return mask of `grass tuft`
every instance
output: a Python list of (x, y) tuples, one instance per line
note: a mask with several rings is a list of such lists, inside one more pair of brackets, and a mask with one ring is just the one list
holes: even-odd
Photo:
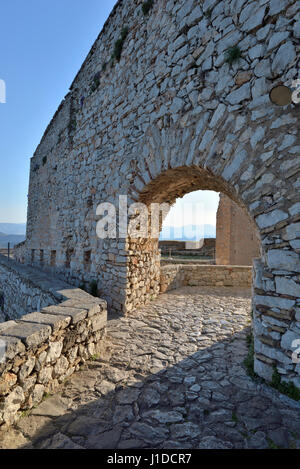
[(120, 61), (121, 56), (124, 44), (125, 41), (128, 35), (129, 29), (128, 27), (124, 27), (121, 32), (120, 38), (115, 42), (114, 49), (111, 59), (114, 60)]
[(300, 390), (295, 386), (293, 382), (285, 382), (281, 380), (281, 376), (278, 371), (275, 365), (273, 367), (273, 373), (272, 377), (271, 386), (276, 389), (280, 392), (297, 401), (300, 400)]
[(95, 280), (91, 282), (89, 286), (90, 294), (95, 297), (99, 296), (98, 295), (98, 289), (97, 280), (96, 282)]
[(252, 333), (249, 333), (246, 338), (248, 349), (248, 353), (243, 363), (246, 369), (247, 373), (252, 379), (256, 379), (260, 377), (255, 373), (254, 368), (254, 339)]
[(148, 0), (144, 2), (142, 6), (142, 11), (144, 15), (144, 16), (148, 15), (153, 6), (154, 2), (154, 0)]
[(91, 86), (91, 92), (93, 92), (97, 90), (100, 84), (100, 73), (98, 72), (94, 75), (93, 80)]
[(234, 46), (229, 48), (225, 51), (225, 61), (231, 65), (233, 63), (241, 58), (241, 51), (239, 47), (238, 46)]

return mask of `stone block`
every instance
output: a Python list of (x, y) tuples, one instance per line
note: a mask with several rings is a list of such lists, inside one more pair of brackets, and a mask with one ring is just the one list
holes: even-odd
[(15, 422), (17, 413), (25, 399), (24, 393), (22, 387), (18, 386), (9, 394), (8, 394), (0, 404), (0, 416), (2, 413), (2, 418), (4, 422), (8, 424), (12, 424)]
[(283, 277), (276, 277), (275, 280), (276, 288), (276, 292), (280, 294), (293, 296), (297, 298), (300, 298), (300, 284), (289, 278)]
[(273, 370), (272, 366), (269, 365), (256, 358), (254, 358), (254, 370), (258, 375), (259, 376), (270, 382), (272, 380)]
[(86, 318), (87, 316), (87, 310), (85, 309), (66, 307), (62, 307), (60, 305), (56, 306), (50, 306), (42, 309), (42, 313), (46, 313), (48, 315), (54, 315), (63, 316), (71, 318), (71, 324), (75, 324), (80, 321)]
[(61, 329), (65, 329), (69, 324), (71, 320), (71, 318), (63, 315), (59, 316), (60, 315), (42, 313), (34, 312), (22, 317), (22, 321), (25, 322), (33, 323), (50, 325), (53, 331), (54, 332)]
[(106, 327), (107, 323), (107, 314), (106, 312), (102, 312), (102, 313), (95, 316), (91, 319), (91, 327), (93, 332), (95, 332)]
[(0, 339), (1, 343), (3, 343), (5, 347), (5, 353), (3, 358), (1, 355), (1, 360), (10, 360), (14, 358), (19, 354), (24, 352), (25, 351), (25, 347), (21, 340), (19, 338), (0, 335)]
[(267, 259), (269, 267), (277, 270), (281, 269), (284, 271), (296, 272), (300, 272), (300, 255), (290, 250), (272, 249), (267, 252)]
[(295, 305), (295, 301), (293, 300), (288, 299), (280, 297), (271, 296), (255, 295), (253, 299), (255, 305), (258, 306), (263, 306), (271, 308), (276, 308), (289, 310), (290, 309)]
[(51, 335), (52, 331), (50, 326), (46, 325), (31, 323), (20, 321), (17, 325), (10, 328), (2, 332), (3, 337), (10, 337), (19, 339), (28, 347), (36, 347), (40, 345), (46, 341)]

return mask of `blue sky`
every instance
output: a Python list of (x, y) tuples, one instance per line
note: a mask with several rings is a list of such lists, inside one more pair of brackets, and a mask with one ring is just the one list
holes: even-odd
[(183, 198), (177, 200), (165, 219), (163, 225), (165, 227), (170, 226), (179, 227), (189, 225), (203, 225), (207, 224), (216, 226), (216, 214), (219, 202), (219, 194), (213, 191), (195, 191), (185, 195)]
[(33, 154), (49, 122), (68, 90), (75, 76), (116, 2), (112, 0), (13, 0), (1, 2), (0, 54), (0, 79), (6, 82), (6, 104), (0, 104), (0, 218), (0, 222), (22, 223), (26, 221), (28, 183), (30, 158)]
[[(13, 0), (1, 3), (0, 56), (0, 79), (6, 82), (6, 104), (0, 104), (0, 156), (1, 160), (0, 185), (0, 222), (21, 223), (26, 221), (29, 168), (30, 159), (40, 141), (45, 130), (61, 101), (68, 92), (69, 87), (116, 2), (115, 0), (31, 0)], [(210, 193), (197, 195), (187, 194), (186, 200), (204, 200), (207, 220), (213, 225), (218, 198), (217, 194)], [(176, 205), (172, 212), (179, 213), (180, 208)]]

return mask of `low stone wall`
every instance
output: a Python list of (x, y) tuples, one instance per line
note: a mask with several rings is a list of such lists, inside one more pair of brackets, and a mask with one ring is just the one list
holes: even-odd
[(49, 281), (49, 277), (30, 267), (21, 265), (8, 259), (6, 256), (0, 255), (0, 296), (1, 300), (0, 311), (0, 323), (12, 319), (19, 319), (25, 314), (34, 311), (39, 311), (43, 307), (59, 303), (54, 294), (48, 289), (53, 285)]
[[(28, 278), (31, 274), (32, 287), (37, 290), (44, 291), (48, 289), (49, 299), (54, 301), (49, 305), (42, 307), (40, 312), (34, 311), (22, 316), (20, 320), (3, 322), (0, 326), (0, 426), (13, 424), (18, 418), (22, 412), (30, 409), (40, 403), (46, 393), (52, 392), (90, 357), (101, 352), (107, 319), (107, 305), (104, 300), (96, 298), (77, 288), (73, 288), (61, 281), (51, 278), (46, 274), (27, 267), (24, 271), (24, 284), (29, 282)], [(19, 274), (23, 267), (13, 262), (7, 269), (6, 275), (9, 279), (19, 268)], [(5, 264), (1, 258), (1, 272), (5, 270)]]
[(206, 259), (205, 260), (197, 259), (191, 260), (187, 259), (183, 259), (179, 258), (175, 258), (161, 259), (161, 263), (160, 261), (161, 266), (170, 265), (205, 265), (203, 266), (210, 265), (215, 265), (215, 261)]
[(161, 278), (160, 282), (161, 292), (173, 290), (185, 286), (220, 286), (251, 287), (252, 281), (252, 267), (248, 266), (227, 266), (205, 265), (192, 265), (183, 264), (179, 265), (170, 265), (161, 267)]

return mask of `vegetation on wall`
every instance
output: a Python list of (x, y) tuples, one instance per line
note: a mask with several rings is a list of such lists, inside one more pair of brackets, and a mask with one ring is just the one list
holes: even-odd
[[(113, 51), (110, 62), (112, 68), (115, 60), (119, 62), (120, 61), (124, 44), (129, 32), (129, 28), (127, 26), (122, 29), (119, 39), (115, 42)], [(100, 84), (100, 72), (97, 72), (93, 78), (90, 88), (90, 92), (92, 93), (97, 90)], [(148, 15), (154, 4), (154, 0), (146, 0), (142, 5), (142, 11), (144, 16)], [(109, 63), (105, 61), (102, 65), (102, 73), (106, 70)]]
[(115, 42), (114, 49), (111, 59), (114, 60), (120, 61), (121, 56), (124, 44), (125, 41), (128, 35), (129, 29), (128, 27), (124, 27), (121, 32), (120, 38)]
[(91, 282), (89, 286), (89, 291), (92, 296), (97, 297), (98, 295), (98, 289), (97, 280), (96, 282), (95, 280)]
[(234, 46), (229, 48), (225, 51), (225, 61), (230, 64), (231, 64), (240, 59), (241, 57), (241, 51), (239, 47), (238, 46)]
[(212, 8), (208, 9), (204, 14), (204, 16), (208, 19), (212, 18), (211, 17), (212, 12)]
[(100, 83), (100, 72), (98, 72), (94, 75), (93, 80), (91, 86), (91, 92), (93, 92), (99, 87)]
[(76, 118), (74, 118), (70, 120), (69, 125), (69, 131), (71, 132), (75, 131), (77, 127), (77, 123)]
[(145, 1), (142, 5), (142, 11), (144, 15), (144, 16), (148, 15), (153, 6), (154, 2), (154, 0), (149, 0)]
[(271, 386), (278, 390), (280, 392), (295, 400), (300, 400), (300, 390), (295, 386), (293, 382), (283, 382), (281, 379), (281, 375), (279, 374), (277, 369), (275, 365), (274, 365), (273, 369), (273, 373), (272, 377)]
[[(300, 400), (300, 390), (295, 386), (293, 382), (284, 382), (281, 377), (275, 365), (273, 365), (273, 372), (272, 379), (270, 386), (282, 393), (295, 400)], [(263, 383), (265, 381), (257, 375), (254, 370), (254, 339), (252, 333), (247, 336), (248, 354), (244, 361), (244, 365), (246, 369), (247, 373), (253, 380), (258, 381)]]
[(257, 379), (258, 377), (254, 370), (254, 338), (252, 334), (248, 334), (247, 337), (248, 354), (243, 363), (247, 371), (247, 374), (253, 379)]

